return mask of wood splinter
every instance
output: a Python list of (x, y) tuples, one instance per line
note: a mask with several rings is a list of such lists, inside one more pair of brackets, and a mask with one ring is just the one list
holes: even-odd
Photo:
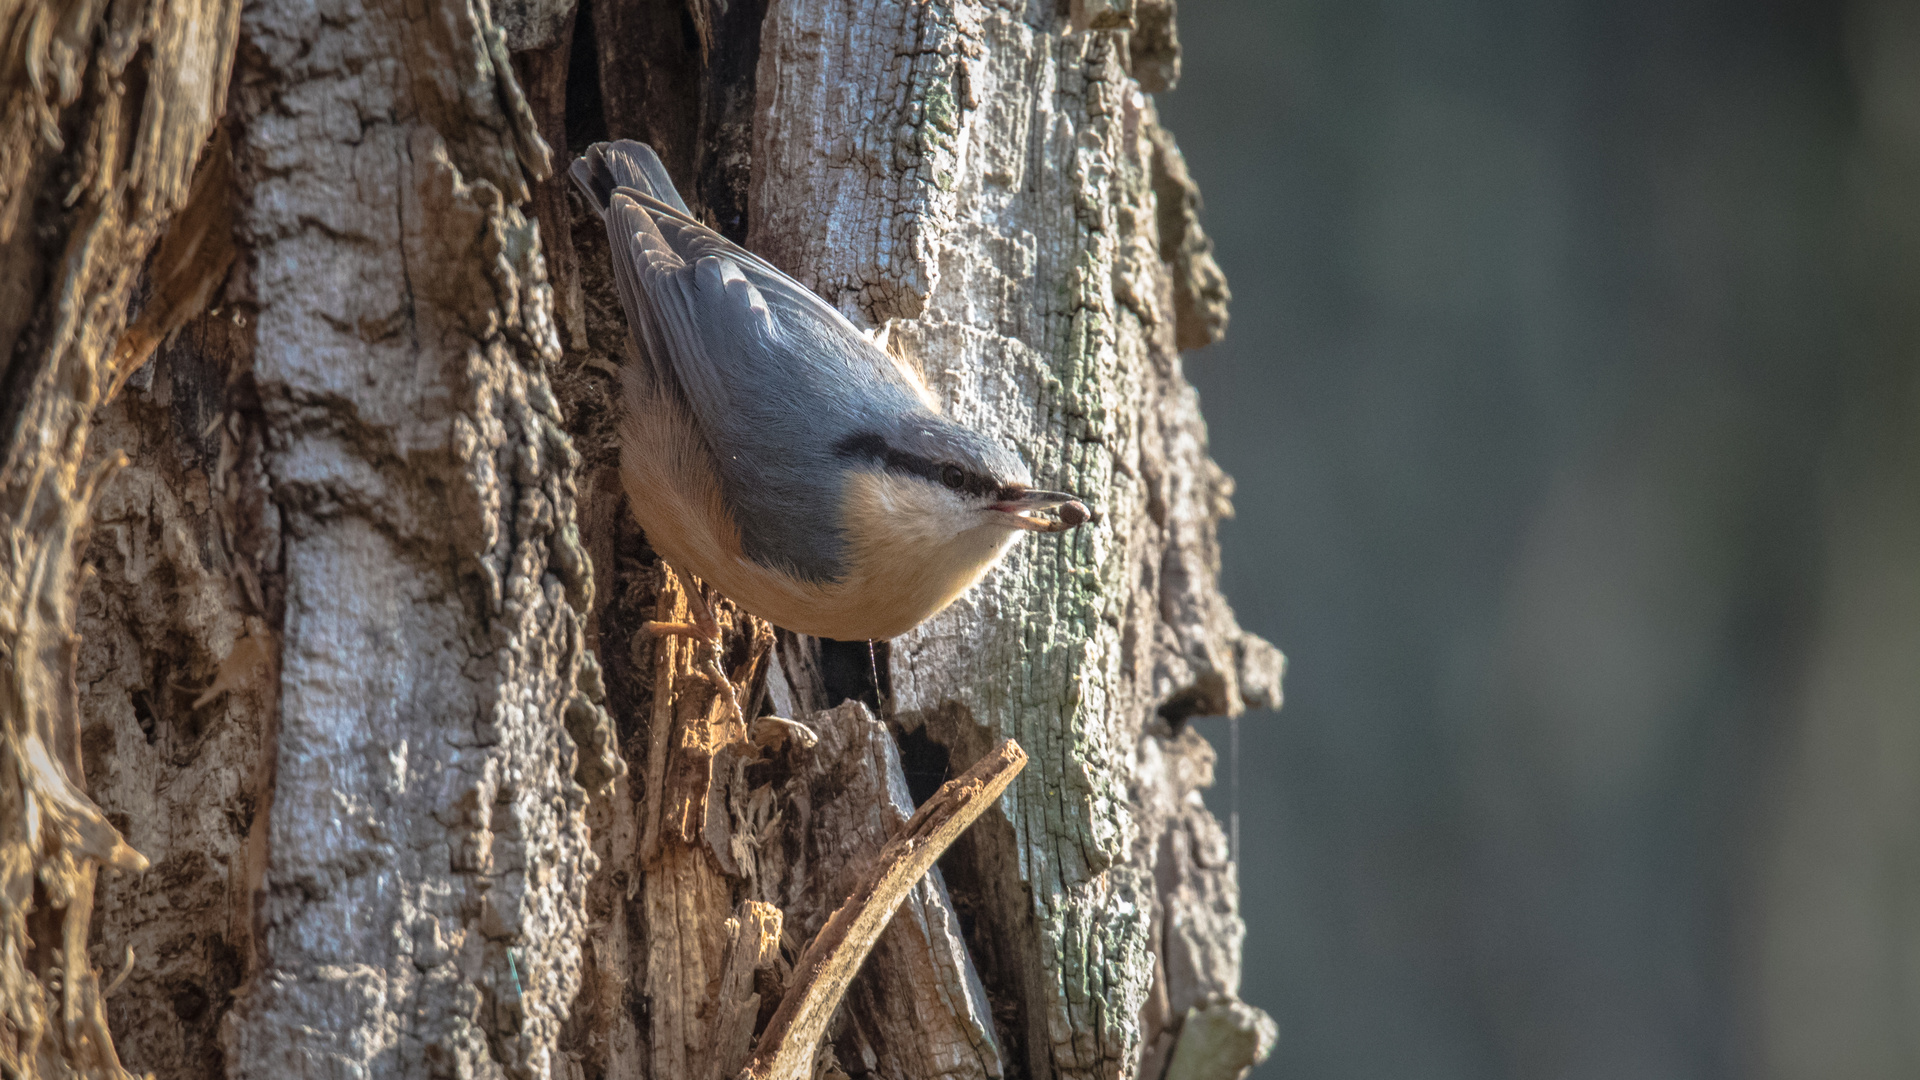
[(914, 813), (903, 831), (887, 843), (852, 895), (831, 916), (796, 965), (794, 977), (738, 1080), (808, 1080), (817, 1045), (850, 983), (878, 937), (908, 893), (947, 848), (997, 799), (1029, 760), (1025, 752), (1009, 738), (962, 775), (946, 783)]

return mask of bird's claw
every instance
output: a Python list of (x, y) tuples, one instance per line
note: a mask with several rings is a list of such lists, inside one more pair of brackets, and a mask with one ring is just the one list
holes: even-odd
[(781, 717), (769, 715), (755, 719), (751, 729), (751, 738), (756, 745), (766, 750), (773, 750), (789, 740), (797, 742), (800, 747), (809, 749), (817, 745), (820, 736), (809, 727), (797, 721)]
[(711, 642), (716, 635), (708, 631), (695, 622), (676, 622), (655, 620), (643, 623), (642, 628), (647, 632), (656, 636), (678, 636), (698, 640)]

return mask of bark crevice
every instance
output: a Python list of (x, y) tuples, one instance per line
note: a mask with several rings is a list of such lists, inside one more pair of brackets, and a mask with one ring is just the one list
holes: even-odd
[[(1279, 700), (1279, 654), (1240, 630), (1214, 584), (1231, 484), (1212, 462), (1179, 351), (1223, 333), (1227, 293), (1199, 223), (1198, 195), (1141, 90), (1178, 74), (1170, 2), (1119, 4), (1134, 30), (1070, 32), (1056, 6), (874, 0), (508, 2), (345, 0), (320, 17), (275, 3), (223, 9), (237, 71), (223, 197), (199, 204), (179, 171), (167, 197), (206, 242), (158, 257), (144, 287), (134, 271), (159, 234), (99, 224), (126, 162), (82, 114), (103, 91), (66, 40), (53, 50), (67, 154), (0, 160), (0, 205), (19, 222), (76, 180), (86, 197), (59, 227), (0, 231), (24, 272), (0, 291), (8, 383), (31, 398), (8, 431), (109, 432), (37, 489), (26, 471), (0, 475), (9, 498), (34, 490), (43, 575), (77, 597), (78, 654), (46, 648), (44, 670), (81, 675), (41, 742), (157, 865), (104, 883), (93, 967), (139, 958), (107, 1014), (132, 1065), (167, 1076), (274, 1075), (310, 1065), (389, 1076), (733, 1076), (794, 977), (794, 966), (867, 865), (952, 772), (1012, 737), (1033, 759), (1003, 798), (907, 893), (809, 1063), (816, 1076), (1155, 1077), (1265, 1038), (1237, 997), (1239, 921), (1222, 831), (1193, 795), (1211, 781), (1211, 754), (1183, 720)], [(547, 151), (605, 136), (652, 141), (698, 214), (810, 283), (924, 374), (946, 411), (1015, 445), (1044, 480), (1087, 496), (1100, 515), (1077, 533), (1032, 539), (979, 589), (910, 636), (873, 646), (780, 636), (714, 597), (726, 634), (718, 659), (749, 711), (735, 718), (696, 670), (699, 649), (642, 632), (686, 601), (632, 519), (617, 477), (617, 372), (629, 349), (599, 222), (549, 170)], [(118, 403), (44, 404), (53, 369), (22, 364), (69, 340), (100, 390), (132, 371)], [(132, 457), (94, 500), (86, 584), (73, 592), (87, 478), (110, 442)], [(110, 239), (136, 263), (88, 280), (80, 308), (55, 296), (76, 250), (97, 261)], [(85, 918), (81, 892), (39, 896), (36, 928)], [(160, 67), (117, 106), (151, 109)], [(126, 859), (101, 830), (82, 859)]]

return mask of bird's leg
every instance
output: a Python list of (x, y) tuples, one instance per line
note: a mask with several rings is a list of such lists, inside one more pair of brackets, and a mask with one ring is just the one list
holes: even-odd
[[(808, 750), (818, 744), (818, 733), (807, 725), (781, 716), (769, 714), (756, 716), (749, 726), (749, 739), (764, 751), (774, 751), (790, 742)], [(752, 654), (741, 670), (749, 677), (770, 654), (775, 644), (774, 636), (767, 624), (760, 624), (756, 629)], [(770, 671), (765, 677), (772, 678)], [(741, 685), (748, 685), (744, 679)]]
[(708, 642), (718, 653), (720, 633), (717, 619), (690, 577), (682, 574), (668, 563), (668, 568), (678, 582), (689, 603), (689, 621), (677, 622), (655, 620), (644, 623), (644, 629), (653, 634), (682, 636)]
[(758, 717), (753, 723), (750, 734), (753, 742), (763, 749), (770, 750), (789, 740), (797, 742), (802, 748), (811, 748), (818, 744), (819, 736), (811, 727), (797, 721), (773, 715)]
[[(735, 685), (718, 662), (723, 649), (717, 618), (699, 590), (691, 587), (687, 592), (695, 626), (703, 631), (707, 646), (701, 665), (701, 673), (721, 692), (734, 719), (744, 725), (746, 720)], [(683, 585), (688, 584), (683, 577)]]
[(711, 608), (690, 577), (668, 564), (688, 601), (690, 620), (686, 622), (649, 621), (644, 628), (655, 635), (670, 634), (692, 638), (707, 645), (697, 667), (698, 673), (716, 687), (725, 700), (732, 716), (743, 725), (746, 719), (734, 685), (721, 668), (718, 659), (724, 649), (718, 621)]
[(715, 685), (726, 701), (730, 712), (735, 719), (744, 725), (746, 720), (738, 695), (737, 690), (733, 683), (725, 674), (717, 661), (717, 639), (710, 645), (701, 668), (701, 673), (707, 680)]

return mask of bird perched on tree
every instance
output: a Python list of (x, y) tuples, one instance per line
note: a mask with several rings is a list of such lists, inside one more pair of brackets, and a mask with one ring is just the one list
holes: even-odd
[(1063, 532), (1089, 519), (1087, 508), (1067, 493), (1034, 489), (1027, 465), (1001, 443), (940, 415), (917, 377), (856, 330), (843, 315), (775, 267), (695, 221), (653, 149), (636, 141), (595, 144), (571, 166), (571, 177), (605, 220), (618, 290), (637, 350), (623, 370), (622, 478), (636, 517), (667, 564), (708, 581), (745, 610), (793, 631), (845, 641), (899, 636), (941, 609), (978, 580), (1024, 532)]

